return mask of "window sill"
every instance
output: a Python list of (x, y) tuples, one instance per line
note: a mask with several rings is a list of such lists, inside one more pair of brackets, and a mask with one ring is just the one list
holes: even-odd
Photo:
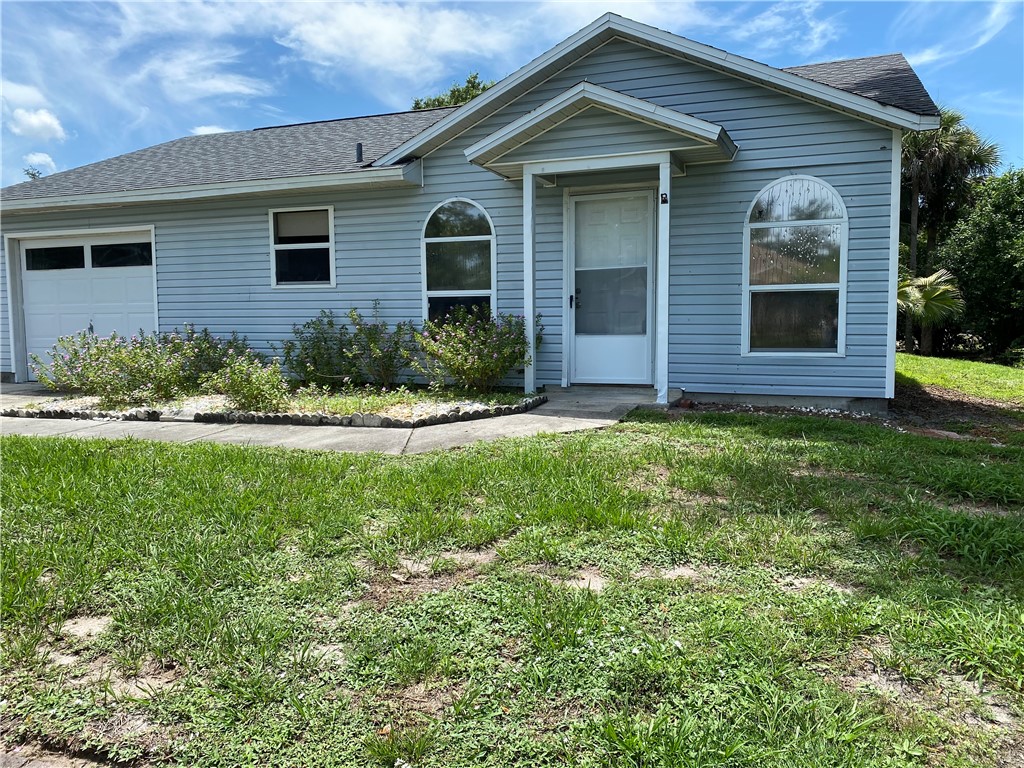
[(799, 359), (812, 358), (846, 358), (846, 352), (826, 352), (804, 351), (787, 351), (783, 352), (765, 351), (747, 351), (741, 353), (741, 357), (764, 358), (795, 358)]
[(336, 283), (318, 282), (312, 283), (304, 282), (286, 283), (278, 283), (272, 284), (271, 288), (277, 290), (293, 290), (298, 289), (302, 290), (331, 289), (336, 287)]

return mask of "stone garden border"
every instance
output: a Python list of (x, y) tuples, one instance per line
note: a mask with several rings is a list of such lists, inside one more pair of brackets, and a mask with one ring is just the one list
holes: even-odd
[(320, 413), (266, 413), (233, 411), (229, 412), (196, 412), (192, 418), (165, 416), (159, 409), (139, 408), (124, 411), (109, 411), (58, 409), (4, 409), (0, 414), (4, 417), (27, 418), (139, 421), (179, 421), (216, 424), (232, 424), (245, 423), (308, 426), (331, 426), (385, 428), (416, 428), (524, 413), (548, 401), (547, 395), (538, 395), (514, 405), (501, 405), (464, 409), (458, 406), (447, 412), (410, 420), (394, 418), (371, 413), (365, 414), (336, 415)]

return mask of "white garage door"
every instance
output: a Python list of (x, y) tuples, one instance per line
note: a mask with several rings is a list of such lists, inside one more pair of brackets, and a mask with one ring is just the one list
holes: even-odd
[(108, 335), (114, 332), (130, 335), (141, 330), (148, 332), (155, 330), (153, 257), (150, 233), (143, 232), (73, 238), (22, 240), (23, 286), (27, 351), (49, 362), (48, 352), (59, 336), (74, 334), (91, 328), (98, 335)]

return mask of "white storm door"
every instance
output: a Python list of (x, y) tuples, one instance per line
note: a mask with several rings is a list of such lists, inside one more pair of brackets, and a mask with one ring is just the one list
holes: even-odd
[(571, 351), (570, 382), (575, 383), (650, 384), (653, 380), (652, 297), (653, 292), (654, 218), (653, 192), (634, 192), (570, 197), (570, 225), (569, 314)]

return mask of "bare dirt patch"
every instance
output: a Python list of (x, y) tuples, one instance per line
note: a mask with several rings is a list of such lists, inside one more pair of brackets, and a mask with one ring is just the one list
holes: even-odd
[(347, 659), (344, 650), (344, 646), (340, 644), (319, 644), (313, 646), (311, 650), (316, 655), (321, 658), (325, 665), (342, 666), (346, 663)]
[(61, 633), (72, 638), (80, 640), (92, 640), (105, 632), (112, 623), (113, 619), (109, 616), (85, 616), (66, 620), (62, 626)]
[(599, 593), (608, 585), (609, 581), (599, 570), (592, 568), (584, 568), (572, 577), (559, 581), (564, 585), (572, 588), (581, 589), (585, 589)]
[(441, 715), (444, 711), (461, 693), (461, 686), (434, 687), (425, 682), (420, 682), (408, 686), (398, 692), (397, 699), (403, 711), (417, 712), (435, 718)]
[(173, 686), (184, 674), (181, 668), (173, 666), (164, 666), (151, 659), (145, 662), (136, 675), (126, 675), (120, 671), (109, 656), (102, 655), (87, 660), (82, 655), (55, 648), (51, 648), (45, 651), (49, 663), (68, 670), (67, 684), (73, 688), (109, 687), (112, 694), (118, 698), (137, 699), (148, 699)]
[(807, 577), (788, 576), (775, 579), (775, 582), (783, 592), (798, 593), (818, 588), (825, 588), (843, 594), (854, 594), (854, 589), (848, 586), (827, 578), (819, 577)]
[(22, 744), (10, 746), (3, 745), (4, 751), (0, 751), (0, 767), (7, 768), (7, 765), (21, 767), (26, 760), (24, 768), (80, 768), (105, 767), (112, 764), (78, 756), (71, 756), (43, 748), (35, 744)]
[(685, 563), (681, 563), (667, 568), (653, 567), (643, 568), (632, 575), (636, 578), (648, 578), (668, 580), (687, 580), (695, 582), (705, 581), (711, 578), (714, 572), (711, 567), (700, 565), (695, 566)]
[(1020, 749), (1024, 742), (1024, 723), (1011, 706), (1009, 698), (1001, 692), (989, 689), (961, 675), (947, 672), (925, 681), (906, 679), (900, 672), (885, 665), (885, 660), (891, 656), (892, 650), (886, 638), (876, 638), (852, 650), (842, 671), (838, 675), (826, 674), (841, 688), (854, 694), (880, 696), (895, 710), (922, 709), (945, 719), (954, 731), (964, 728), (983, 729), (995, 735), (1000, 746), (997, 764), (1003, 768), (1024, 768), (1024, 753)]

